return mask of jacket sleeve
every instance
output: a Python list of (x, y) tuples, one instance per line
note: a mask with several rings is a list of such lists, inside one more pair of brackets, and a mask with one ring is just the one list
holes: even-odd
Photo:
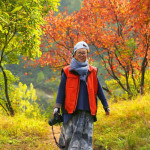
[(109, 107), (108, 104), (108, 103), (103, 90), (99, 80), (98, 79), (97, 77), (98, 83), (98, 90), (97, 95), (99, 99), (100, 99), (103, 106), (105, 108)]
[(65, 98), (65, 94), (66, 80), (67, 78), (64, 72), (62, 72), (61, 79), (58, 90), (56, 101), (55, 107), (59, 107), (60, 109), (62, 102), (63, 104), (63, 102)]

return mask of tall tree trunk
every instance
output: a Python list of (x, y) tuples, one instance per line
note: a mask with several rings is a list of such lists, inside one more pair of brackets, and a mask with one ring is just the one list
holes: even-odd
[(5, 88), (5, 92), (7, 103), (6, 101), (6, 106), (11, 116), (14, 116), (14, 111), (11, 104), (8, 93), (8, 81), (7, 83), (8, 80), (5, 72), (3, 67), (2, 66), (1, 64), (0, 67), (2, 71), (4, 78)]
[(147, 46), (144, 59), (143, 60), (141, 68), (141, 78), (140, 89), (140, 93), (143, 94), (144, 94), (144, 80), (146, 68), (148, 64), (147, 56), (148, 54), (149, 45), (147, 43)]
[(140, 89), (140, 93), (143, 94), (144, 94), (144, 76), (145, 78), (146, 65), (144, 65), (148, 62), (146, 62), (147, 60), (148, 59), (144, 58), (141, 69), (141, 78)]

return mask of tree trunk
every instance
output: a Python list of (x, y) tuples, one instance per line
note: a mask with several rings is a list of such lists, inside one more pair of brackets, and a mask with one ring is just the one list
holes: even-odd
[(145, 72), (146, 68), (145, 65), (142, 65), (141, 73), (141, 77), (140, 90), (140, 94), (144, 94), (144, 80)]
[(146, 68), (148, 64), (147, 56), (148, 54), (149, 45), (147, 43), (147, 46), (144, 59), (143, 60), (141, 68), (141, 77), (140, 90), (140, 94), (144, 94), (144, 80)]
[(8, 80), (5, 72), (3, 67), (2, 66), (1, 64), (0, 67), (3, 73), (5, 86), (5, 91), (6, 99), (7, 101), (6, 106), (11, 116), (14, 116), (14, 111), (11, 104), (8, 93), (8, 84), (7, 80)]

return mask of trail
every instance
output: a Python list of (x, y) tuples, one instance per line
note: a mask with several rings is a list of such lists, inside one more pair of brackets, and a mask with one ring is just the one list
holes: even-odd
[[(49, 139), (44, 141), (46, 144), (51, 143), (51, 144), (54, 148), (54, 150), (59, 150), (59, 149), (56, 144), (54, 139), (52, 131), (52, 127), (49, 127), (49, 131), (50, 131), (48, 135), (48, 137)], [(54, 135), (58, 143), (60, 134), (61, 131), (60, 126), (55, 126), (53, 127), (54, 133)]]

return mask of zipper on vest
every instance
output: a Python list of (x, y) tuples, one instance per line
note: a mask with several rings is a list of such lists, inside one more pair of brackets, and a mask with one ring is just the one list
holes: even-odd
[(76, 99), (75, 103), (74, 112), (75, 112), (77, 104), (79, 94), (79, 90), (80, 84), (79, 86), (80, 80), (80, 76), (78, 79), (78, 85), (76, 95)]

